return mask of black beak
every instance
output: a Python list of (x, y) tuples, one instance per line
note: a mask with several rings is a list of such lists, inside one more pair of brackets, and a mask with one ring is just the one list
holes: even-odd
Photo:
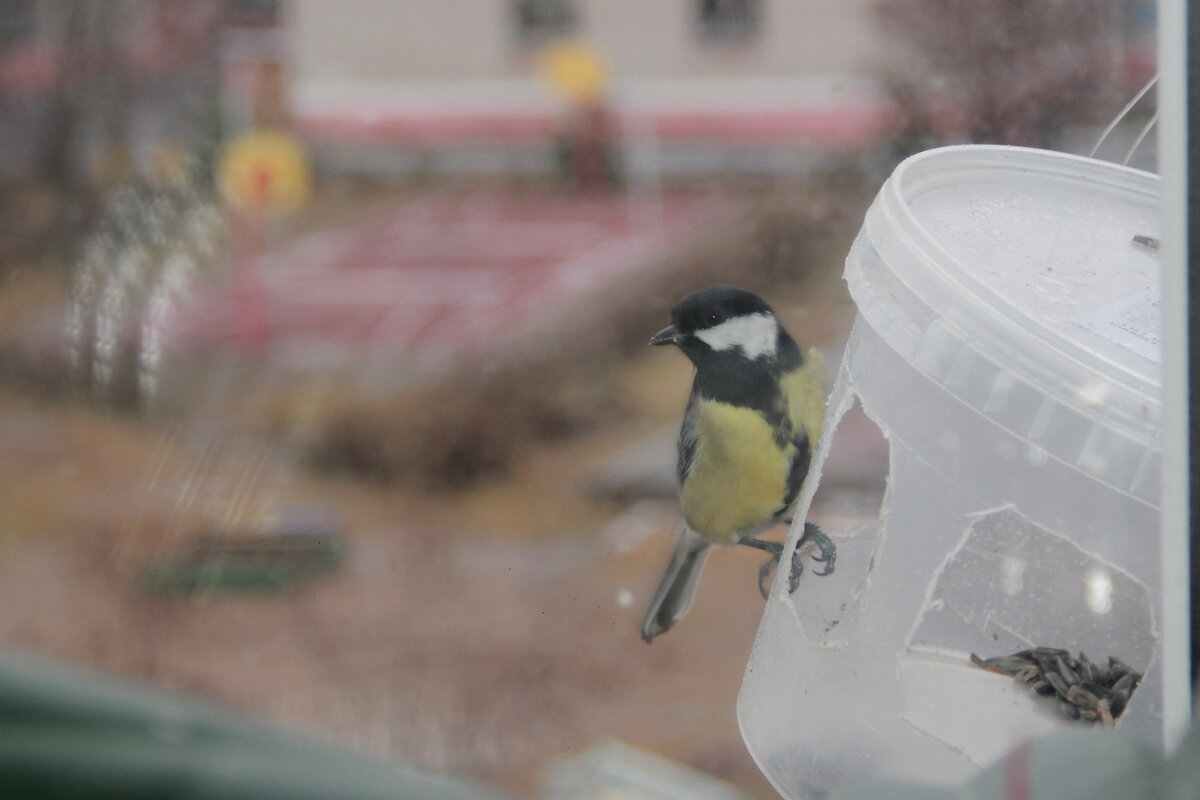
[(679, 337), (679, 331), (673, 323), (657, 333), (650, 339), (649, 344), (653, 346), (658, 346), (676, 344)]

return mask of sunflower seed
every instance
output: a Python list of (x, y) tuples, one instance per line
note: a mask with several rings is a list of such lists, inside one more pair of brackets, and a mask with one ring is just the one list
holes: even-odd
[(1039, 676), (1041, 672), (1037, 665), (1031, 663), (1024, 666), (1014, 672), (1012, 676), (1016, 679), (1027, 683), (1032, 681)]
[(1124, 711), (1143, 676), (1116, 657), (1109, 657), (1106, 664), (1093, 663), (1082, 650), (1076, 659), (1067, 650), (1042, 646), (1020, 651), (1010, 656), (1000, 656), (984, 659), (971, 653), (971, 661), (978, 666), (1025, 683), (1040, 696), (1057, 696), (1061, 713), (1068, 718), (1085, 723), (1098, 723), (1112, 728)]
[(1035, 652), (1031, 657), (1042, 671), (1044, 673), (1055, 672), (1057, 668), (1055, 661), (1055, 656)]
[(1115, 694), (1119, 692), (1130, 693), (1135, 685), (1135, 676), (1131, 673), (1126, 673), (1113, 683), (1110, 690)]
[(1068, 660), (1060, 656), (1055, 659), (1058, 673), (1065, 681), (1069, 685), (1079, 684), (1080, 680), (1079, 675), (1068, 665)]
[(1078, 707), (1088, 709), (1094, 709), (1098, 707), (1099, 698), (1093, 693), (1079, 685), (1072, 685), (1066, 693), (1066, 700)]
[(1130, 667), (1122, 662), (1118, 659), (1110, 656), (1108, 660), (1110, 669), (1115, 679), (1127, 674), (1134, 674), (1134, 670)]
[(1045, 680), (1049, 683), (1060, 696), (1065, 699), (1069, 691), (1069, 687), (1064, 679), (1056, 673), (1052, 672), (1045, 672), (1043, 676)]
[(988, 667), (994, 670), (1000, 670), (1010, 675), (1023, 668), (1031, 666), (1030, 662), (1023, 658), (1015, 656), (1002, 656), (985, 660)]
[(1133, 243), (1149, 250), (1158, 251), (1162, 245), (1158, 238), (1141, 234), (1137, 234), (1132, 237)]
[(1112, 717), (1115, 719), (1120, 717), (1123, 713), (1130, 697), (1129, 693), (1124, 691), (1118, 692), (1114, 691), (1107, 700), (1110, 708)]
[(1032, 653), (1048, 657), (1055, 657), (1060, 656), (1065, 657), (1069, 657), (1069, 651), (1064, 649), (1040, 646), (1035, 648), (1031, 651)]
[(1094, 665), (1092, 663), (1083, 652), (1080, 652), (1077, 663), (1079, 676), (1083, 682), (1095, 682), (1096, 678)]

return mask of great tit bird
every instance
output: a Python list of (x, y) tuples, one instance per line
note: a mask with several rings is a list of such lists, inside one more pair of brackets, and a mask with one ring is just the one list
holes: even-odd
[[(786, 331), (766, 302), (754, 293), (730, 286), (712, 286), (689, 294), (671, 310), (671, 324), (653, 336), (650, 345), (675, 345), (695, 364), (695, 376), (678, 440), (677, 473), (684, 519), (678, 543), (649, 607), (640, 633), (647, 643), (683, 618), (690, 607), (701, 572), (713, 544), (750, 546), (772, 554), (759, 573), (759, 588), (766, 597), (765, 580), (781, 556), (783, 545), (757, 537), (778, 522), (789, 520), (809, 468), (811, 452), (819, 438), (825, 412), (824, 361), (816, 350), (803, 351)], [(802, 541), (814, 543), (821, 553), (813, 559), (825, 562), (824, 575), (833, 572), (836, 554), (834, 543), (816, 526), (806, 522)], [(794, 591), (802, 569), (798, 546), (793, 556), (788, 587)]]

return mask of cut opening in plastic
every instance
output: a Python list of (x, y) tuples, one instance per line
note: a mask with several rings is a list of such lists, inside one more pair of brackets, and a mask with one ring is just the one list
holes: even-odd
[[(900, 659), (900, 676), (905, 699), (905, 719), (920, 731), (952, 745), (977, 764), (989, 763), (1009, 750), (1014, 730), (1028, 736), (1041, 735), (1068, 722), (1052, 698), (1044, 699), (1009, 677), (981, 670), (966, 659), (967, 652), (988, 658), (1040, 647), (1065, 650), (1073, 656), (1083, 653), (1098, 664), (1113, 656), (1142, 674), (1148, 667), (1156, 648), (1157, 635), (1148, 588), (1128, 573), (1084, 551), (1072, 541), (1037, 524), (1010, 506), (979, 513), (969, 520), (962, 539), (934, 575), (926, 603)], [(981, 726), (976, 715), (962, 715), (955, 709), (975, 708), (990, 721)]]

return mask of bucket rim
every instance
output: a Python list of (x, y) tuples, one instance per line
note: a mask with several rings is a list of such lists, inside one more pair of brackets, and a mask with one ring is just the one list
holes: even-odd
[[(1068, 390), (1076, 399), (1103, 383), (1121, 394), (1125, 408), (1140, 407), (1136, 420), (1126, 417), (1121, 427), (1129, 426), (1157, 439), (1157, 420), (1161, 406), (1161, 370), (1152, 360), (1121, 352), (1118, 345), (1099, 349), (1085, 335), (1074, 336), (1054, 321), (1039, 316), (951, 252), (921, 215), (917, 202), (924, 194), (959, 185), (965, 188), (980, 185), (989, 176), (1025, 174), (1050, 182), (1103, 192), (1134, 198), (1135, 203), (1160, 203), (1160, 176), (1141, 170), (1068, 153), (1017, 146), (972, 144), (940, 147), (912, 155), (895, 168), (868, 211), (855, 249), (866, 243), (883, 262), (878, 271), (869, 270), (851, 253), (847, 260), (846, 277), (861, 316), (882, 332), (900, 322), (915, 347), (931, 316), (958, 332), (957, 337), (993, 360), (1008, 363), (1015, 351), (1025, 355), (1018, 370), (1048, 391)], [(914, 354), (897, 348), (905, 359)], [(1057, 375), (1049, 384), (1044, 376)]]

